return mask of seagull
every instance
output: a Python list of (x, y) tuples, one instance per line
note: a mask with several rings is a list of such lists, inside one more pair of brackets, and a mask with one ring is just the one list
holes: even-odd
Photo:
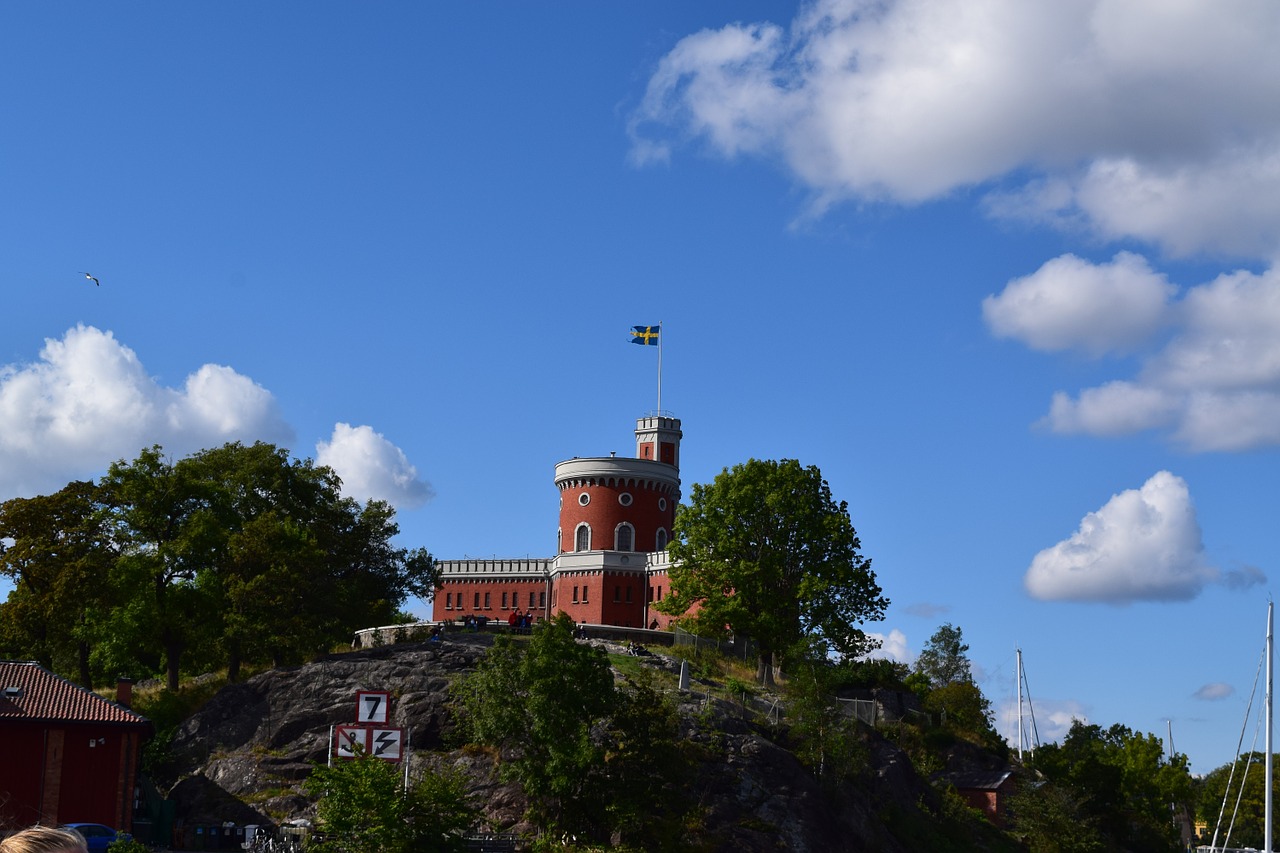
[(84, 272), (86, 279), (91, 280), (96, 286), (100, 286), (100, 283), (98, 279), (87, 272)]

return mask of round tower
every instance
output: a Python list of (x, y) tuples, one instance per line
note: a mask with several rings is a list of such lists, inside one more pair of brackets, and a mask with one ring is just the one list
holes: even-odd
[(558, 463), (555, 468), (555, 483), (560, 492), (560, 504), (557, 553), (593, 551), (649, 552), (665, 550), (680, 497), (679, 460), (680, 423), (678, 419), (665, 417), (645, 417), (638, 419), (636, 428), (637, 458), (609, 457), (576, 458)]

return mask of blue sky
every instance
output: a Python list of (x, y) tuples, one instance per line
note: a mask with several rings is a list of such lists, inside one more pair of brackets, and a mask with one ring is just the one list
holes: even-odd
[(550, 555), (556, 538), (555, 461), (634, 450), (633, 420), (657, 407), (655, 351), (626, 344), (630, 325), (664, 323), (662, 407), (683, 420), (685, 488), (749, 458), (794, 458), (819, 467), (849, 511), (888, 598), (884, 653), (909, 662), (943, 621), (961, 626), (985, 694), (1001, 709), (1014, 701), (1014, 647), (1022, 647), (1041, 737), (1057, 737), (1073, 717), (1166, 734), (1201, 772), (1231, 760), (1263, 638), (1280, 482), (1280, 191), (1280, 10), (1260, 0), (1207, 7), (1150, 0), (1015, 2), (643, 3), (300, 4), (6, 3), (0, 11), (0, 499), (49, 492), (158, 441), (177, 455), (230, 440), (271, 440), (336, 467), (351, 493), (395, 502), (404, 542), (444, 557)]

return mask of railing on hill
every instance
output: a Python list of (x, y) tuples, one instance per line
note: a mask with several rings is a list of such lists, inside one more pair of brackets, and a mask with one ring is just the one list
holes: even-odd
[(728, 640), (720, 640), (702, 637), (676, 626), (673, 632), (674, 640), (673, 645), (680, 647), (693, 647), (695, 651), (695, 656), (702, 651), (717, 652), (725, 656), (734, 657), (747, 661), (757, 656), (757, 647), (754, 642), (740, 638), (735, 638)]

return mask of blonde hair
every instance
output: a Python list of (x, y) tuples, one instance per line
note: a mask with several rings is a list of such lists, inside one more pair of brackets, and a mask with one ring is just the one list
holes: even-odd
[(21, 831), (4, 839), (0, 839), (0, 853), (87, 853), (87, 843), (83, 836), (71, 829), (61, 829), (37, 825)]

